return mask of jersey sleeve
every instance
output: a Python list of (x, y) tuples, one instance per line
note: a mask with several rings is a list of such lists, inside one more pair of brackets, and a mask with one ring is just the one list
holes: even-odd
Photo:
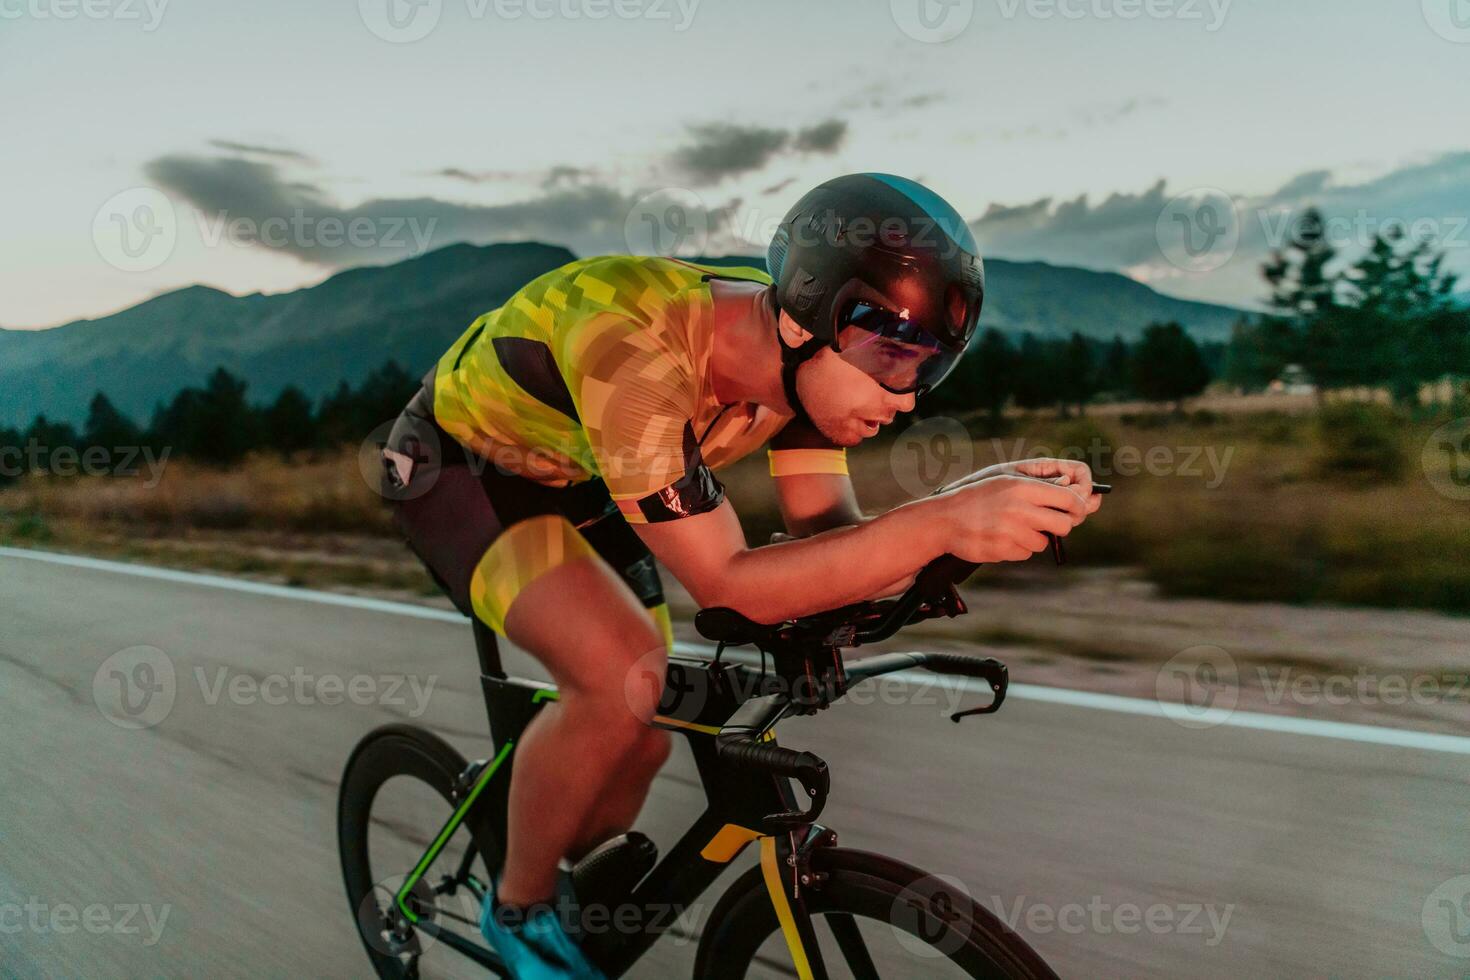
[(827, 439), (809, 421), (792, 419), (770, 441), (768, 451), (771, 477), (807, 474), (848, 474), (846, 450)]
[(590, 333), (587, 344), (573, 361), (580, 369), (567, 378), (597, 469), (618, 507), (629, 523), (640, 524), (673, 520), (714, 510), (724, 499), (724, 489), (701, 456), (691, 421), (696, 409), (696, 381), (692, 364), (679, 347), (661, 342), (654, 332), (631, 325), (614, 324)]

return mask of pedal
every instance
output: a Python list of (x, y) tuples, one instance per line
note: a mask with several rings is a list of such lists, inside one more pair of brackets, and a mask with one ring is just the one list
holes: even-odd
[(580, 860), (571, 871), (572, 884), (578, 904), (584, 909), (595, 907), (610, 909), (619, 904), (657, 863), (658, 848), (646, 835), (633, 831), (604, 842)]

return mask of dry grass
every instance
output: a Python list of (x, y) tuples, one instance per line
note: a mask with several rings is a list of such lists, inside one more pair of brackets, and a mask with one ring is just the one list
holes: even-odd
[[(1067, 552), (1077, 566), (1124, 565), (1137, 567), (1167, 595), (1431, 608), (1470, 613), (1470, 505), (1441, 494), (1420, 467), (1421, 451), (1439, 420), (1395, 423), (1392, 432), (1407, 465), (1391, 482), (1374, 484), (1324, 471), (1323, 451), (1333, 441), (1319, 432), (1314, 415), (1267, 413), (1202, 413), (1182, 420), (1148, 415), (1104, 416), (1068, 421), (1037, 417), (1007, 420), (1008, 431), (995, 439), (975, 431), (944, 474), (945, 481), (998, 460), (1108, 445), (1113, 455), (1091, 460), (1117, 489), (1100, 514), (1071, 537)], [(218, 471), (185, 462), (169, 462), (157, 487), (140, 478), (28, 479), (0, 493), (0, 538), (33, 541), (64, 526), (70, 539), (81, 540), (84, 527), (112, 539), (185, 538), (198, 532), (294, 533), (291, 544), (272, 543), (277, 564), (290, 552), (317, 551), (324, 535), (349, 534), (397, 548), (384, 507), (360, 472), (355, 452), (288, 461), (261, 456), (234, 470)], [(934, 485), (941, 465), (923, 482), (912, 438), (901, 431), (851, 453), (851, 469), (866, 511), (879, 512)], [(721, 472), (753, 545), (763, 542), (781, 525), (762, 453)], [(417, 589), (411, 569), (334, 571), (319, 562), (314, 574), (369, 578), (376, 574)], [(1028, 581), (1013, 566), (985, 569), (981, 578), (1004, 587)], [(195, 551), (228, 550), (225, 534), (191, 546)], [(1131, 451), (1139, 472), (1120, 472)], [(230, 561), (256, 561), (237, 552)]]
[(222, 471), (187, 461), (168, 461), (156, 486), (145, 476), (129, 477), (90, 476), (71, 479), (33, 476), (0, 493), (0, 511), (41, 514), (45, 517), (101, 525), (119, 521), (146, 529), (260, 529), (323, 532), (389, 533), (388, 513), (359, 470), (357, 452), (344, 451), (286, 461), (272, 454), (253, 457), (237, 468)]

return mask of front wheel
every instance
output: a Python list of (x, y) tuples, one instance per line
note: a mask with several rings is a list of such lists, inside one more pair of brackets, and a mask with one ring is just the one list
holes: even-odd
[[(820, 885), (804, 890), (802, 903), (791, 910), (796, 916), (809, 915), (817, 950), (804, 949), (810, 964), (805, 971), (799, 964), (796, 975), (865, 980), (888, 977), (1056, 978), (1056, 974), (1016, 933), (954, 885), (909, 866), (878, 855), (838, 848), (817, 848), (811, 856), (812, 869), (828, 876)], [(740, 980), (749, 976), (791, 975), (792, 955), (759, 865), (738, 879), (713, 910), (699, 946), (694, 973), (696, 980)]]
[[(338, 820), (339, 847), (349, 906), (376, 974), (385, 980), (439, 977), (483, 977), (493, 958), (479, 937), (478, 918), (486, 882), (501, 860), (492, 833), (464, 822), (448, 832), (448, 818), (457, 806), (456, 791), (467, 764), (461, 754), (431, 732), (398, 723), (377, 729), (358, 744), (347, 765), (340, 790)], [(420, 865), (441, 827), (449, 834), (432, 860)]]

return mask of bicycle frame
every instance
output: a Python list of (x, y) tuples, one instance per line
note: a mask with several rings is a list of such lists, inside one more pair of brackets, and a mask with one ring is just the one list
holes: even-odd
[[(731, 765), (717, 756), (714, 737), (743, 704), (764, 692), (770, 676), (737, 663), (670, 657), (664, 701), (653, 724), (688, 738), (708, 805), (695, 822), (620, 904), (617, 930), (588, 934), (583, 947), (609, 977), (621, 976), (752, 842), (761, 841), (762, 862), (784, 932), (800, 968), (802, 922), (794, 920), (786, 904), (779, 866), (805, 842), (815, 840), (823, 828), (810, 825), (776, 839), (763, 829), (769, 815), (799, 810), (790, 780)], [(456, 808), (399, 890), (394, 902), (407, 920), (488, 969), (504, 972), (499, 958), (488, 949), (425, 921), (413, 910), (409, 895), (460, 825), (468, 822), (479, 834), (490, 834), (501, 854), (505, 854), (508, 799), (516, 743), (535, 715), (559, 694), (552, 687), (504, 675), (494, 634), (475, 623), (482, 686), (496, 754), (471, 776), (456, 800)], [(469, 858), (461, 868), (461, 876), (468, 875)]]

